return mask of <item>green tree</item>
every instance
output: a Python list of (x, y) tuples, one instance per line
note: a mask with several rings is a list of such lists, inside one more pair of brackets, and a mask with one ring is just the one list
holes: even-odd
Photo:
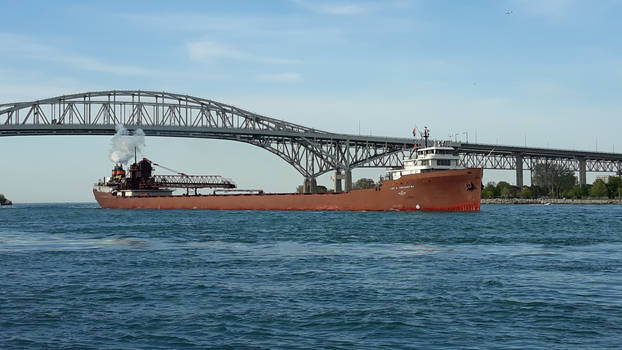
[(622, 178), (621, 178), (617, 176), (610, 176), (608, 179), (608, 183), (605, 185), (607, 185), (608, 193), (609, 198), (615, 198), (618, 194), (618, 188), (622, 187)]
[[(326, 186), (321, 185), (317, 185), (316, 188), (316, 193), (321, 193), (332, 192), (332, 190), (328, 190)], [(304, 193), (304, 185), (299, 185), (298, 187), (297, 185), (296, 192), (299, 193)]]
[(367, 189), (374, 188), (376, 185), (372, 179), (366, 178), (361, 178), (354, 183), (353, 188), (354, 190), (361, 189)]
[(316, 185), (316, 192), (319, 193), (327, 193), (328, 191), (327, 187), (322, 185), (318, 185), (317, 187)]
[(547, 195), (548, 191), (547, 189), (536, 185), (531, 185), (530, 188), (532, 192), (534, 198), (542, 197), (543, 196)]
[(509, 193), (509, 189), (511, 186), (508, 182), (502, 181), (500, 181), (496, 186), (497, 192), (499, 196), (503, 196), (503, 193), (505, 189), (506, 194)]
[(576, 178), (573, 171), (561, 165), (550, 163), (546, 163), (542, 164), (538, 164), (534, 167), (532, 179), (534, 185), (545, 188), (550, 195), (557, 196), (573, 187), (576, 182)]
[(2, 194), (0, 194), (0, 204), (9, 205), (13, 204), (12, 203), (10, 200), (6, 199), (6, 197)]
[(581, 187), (577, 186), (574, 187), (568, 190), (563, 193), (563, 196), (567, 198), (582, 198)]
[(589, 193), (591, 197), (606, 197), (608, 196), (608, 192), (606, 184), (601, 179), (597, 179), (593, 184), (591, 188)]
[(591, 188), (591, 185), (586, 184), (579, 186), (579, 192), (581, 196), (581, 198), (585, 198), (589, 196), (589, 192)]
[(513, 197), (513, 193), (512, 192), (511, 187), (502, 187), (501, 191), (500, 192), (500, 196), (503, 198), (511, 198)]
[(489, 182), (484, 188), (482, 191), (482, 198), (488, 198), (486, 199), (494, 198), (498, 197), (500, 195), (494, 182)]
[(525, 187), (518, 193), (518, 197), (523, 198), (533, 198), (533, 193), (530, 187)]
[(503, 181), (501, 181), (496, 185), (498, 196), (499, 196), (503, 198), (513, 198), (517, 197), (518, 193), (520, 190), (517, 186), (513, 186), (507, 182)]

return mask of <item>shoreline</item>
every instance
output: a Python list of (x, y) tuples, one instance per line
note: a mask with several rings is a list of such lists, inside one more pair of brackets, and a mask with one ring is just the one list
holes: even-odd
[(622, 199), (561, 199), (557, 198), (545, 199), (540, 198), (540, 199), (511, 198), (506, 199), (502, 198), (494, 198), (492, 199), (481, 199), (481, 204), (544, 204), (542, 205), (551, 204), (596, 204), (600, 205), (605, 204), (622, 205)]

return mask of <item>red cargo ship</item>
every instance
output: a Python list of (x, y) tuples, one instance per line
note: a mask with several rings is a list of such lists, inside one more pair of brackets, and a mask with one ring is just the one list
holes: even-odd
[[(458, 166), (459, 156), (452, 147), (435, 146), (417, 149), (415, 158), (405, 158), (403, 168), (389, 171), (386, 179), (381, 179), (375, 188), (355, 190), (339, 193), (266, 193), (262, 191), (238, 190), (233, 182), (219, 176), (194, 176), (181, 173), (177, 175), (152, 175), (154, 163), (145, 158), (131, 165), (128, 178), (120, 165), (115, 166), (111, 177), (106, 178), (94, 187), (94, 195), (101, 208), (145, 209), (210, 209), (233, 210), (294, 210), (405, 211), (427, 210), (438, 211), (478, 211), (480, 207), (482, 168), (463, 169)], [(214, 189), (212, 194), (198, 194), (198, 188), (209, 188)], [(185, 189), (187, 193), (180, 195), (173, 194), (174, 189)]]

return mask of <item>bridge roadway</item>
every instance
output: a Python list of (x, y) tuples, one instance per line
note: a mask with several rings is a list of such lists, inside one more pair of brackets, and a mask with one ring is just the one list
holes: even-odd
[[(296, 168), (305, 177), (305, 191), (313, 192), (316, 186), (315, 177), (330, 171), (335, 171), (335, 189), (341, 192), (344, 179), (346, 192), (352, 187), (351, 169), (366, 167), (401, 167), (403, 158), (412, 156), (415, 144), (423, 144), (422, 139), (336, 134), (256, 114), (236, 107), (197, 97), (163, 92), (132, 90), (114, 90), (82, 93), (55, 97), (35, 101), (0, 104), (0, 136), (67, 135), (113, 135), (116, 131), (114, 126), (121, 124), (130, 130), (141, 128), (147, 136), (179, 137), (221, 139), (248, 143), (265, 149), (277, 155)], [(453, 147), (460, 153), (462, 166), (516, 170), (516, 185), (523, 186), (523, 170), (532, 170), (537, 164), (552, 163), (562, 165), (579, 173), (579, 182), (585, 184), (587, 171), (622, 173), (622, 154), (612, 153), (451, 142), (447, 141), (431, 141), (440, 142)]]

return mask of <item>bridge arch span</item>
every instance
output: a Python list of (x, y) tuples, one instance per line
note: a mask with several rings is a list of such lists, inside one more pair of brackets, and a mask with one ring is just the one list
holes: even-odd
[(312, 179), (331, 170), (350, 169), (356, 164), (361, 164), (366, 157), (381, 158), (388, 153), (398, 152), (403, 148), (381, 138), (372, 142), (353, 135), (336, 134), (261, 115), (230, 105), (194, 96), (163, 92), (136, 90), (111, 90), (79, 93), (32, 101), (0, 104), (0, 136), (53, 135), (111, 135), (115, 133), (115, 126), (121, 124), (130, 129), (142, 128), (148, 136), (207, 138), (243, 142), (265, 149), (286, 161), (307, 179)]
[[(267, 150), (283, 159), (305, 177), (305, 181), (314, 181), (315, 177), (330, 171), (346, 172), (346, 180), (352, 168), (367, 167), (401, 167), (403, 158), (412, 154), (414, 145), (424, 143), (419, 140), (404, 138), (354, 135), (332, 133), (253, 113), (238, 107), (194, 96), (165, 92), (137, 90), (110, 90), (79, 93), (26, 102), (0, 103), (0, 136), (53, 135), (111, 135), (115, 133), (115, 125), (121, 124), (130, 129), (142, 128), (148, 136), (207, 138), (244, 142)], [(451, 142), (445, 142), (462, 154), (462, 165), (469, 167), (482, 167), (488, 169), (511, 169), (517, 171), (517, 184), (522, 184), (522, 169), (531, 170), (540, 162), (556, 162), (580, 173), (581, 183), (585, 182), (585, 172), (616, 172), (622, 175), (622, 154), (613, 153)], [(346, 182), (346, 191), (351, 185)]]

